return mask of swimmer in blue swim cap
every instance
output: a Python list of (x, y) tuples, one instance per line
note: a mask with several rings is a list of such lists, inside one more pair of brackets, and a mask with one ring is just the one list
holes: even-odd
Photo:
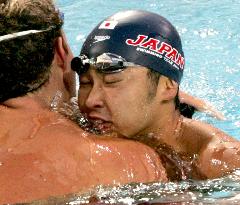
[[(123, 13), (118, 13), (112, 17), (101, 22), (91, 33), (88, 37), (83, 46), (80, 57), (75, 58), (72, 63), (73, 67), (79, 74), (85, 71), (91, 63), (97, 60), (109, 57), (108, 61), (119, 66), (112, 66), (111, 68), (106, 65), (101, 68), (101, 72), (116, 72), (121, 71), (123, 67), (126, 67), (126, 62), (130, 62), (150, 69), (150, 75), (154, 75), (157, 79), (159, 74), (166, 76), (173, 80), (179, 84), (182, 78), (185, 61), (180, 38), (178, 33), (174, 27), (164, 18), (160, 16), (141, 11), (127, 11)], [(223, 119), (223, 116), (207, 103), (188, 94), (181, 91), (179, 91), (179, 95), (176, 95), (175, 102), (181, 113), (185, 116), (191, 118), (195, 111), (195, 110), (204, 111), (213, 116), (219, 119)], [(79, 62), (86, 64), (79, 70)], [(116, 70), (120, 65), (122, 68)], [(144, 18), (144, 22), (140, 21)], [(182, 103), (179, 103), (179, 98)], [(125, 62), (124, 65), (120, 63)]]
[[(182, 116), (179, 110), (179, 101), (178, 94), (185, 64), (185, 59), (180, 37), (174, 26), (165, 18), (157, 14), (146, 11), (136, 10), (130, 10), (117, 13), (100, 22), (88, 36), (83, 45), (80, 55), (72, 60), (72, 69), (78, 73), (80, 81), (79, 98), (79, 104), (80, 108), (96, 126), (100, 130), (104, 133), (116, 132), (119, 136), (136, 139), (148, 144), (159, 150), (158, 145), (163, 143), (183, 157), (179, 164), (188, 163), (189, 167), (180, 179), (187, 178), (202, 179), (219, 177), (235, 169), (240, 167), (240, 145), (238, 141), (210, 125)], [(174, 171), (165, 158), (169, 178), (175, 178)], [(223, 163), (213, 163), (214, 158)]]

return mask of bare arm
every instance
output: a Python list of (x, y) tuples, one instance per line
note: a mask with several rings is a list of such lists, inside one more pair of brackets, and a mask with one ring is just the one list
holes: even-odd
[(196, 165), (202, 174), (204, 174), (208, 179), (221, 177), (235, 170), (236, 169), (240, 168), (240, 141), (237, 140), (218, 129), (206, 124), (202, 124), (201, 132), (195, 134), (195, 136), (198, 135), (201, 140), (200, 144), (202, 144), (201, 148), (198, 152), (198, 156), (197, 158)]
[(225, 118), (223, 114), (218, 111), (211, 105), (203, 100), (196, 97), (190, 95), (182, 91), (179, 91), (179, 98), (181, 103), (185, 103), (191, 106), (192, 106), (197, 110), (201, 112), (205, 112), (211, 116), (216, 118), (220, 120), (224, 120)]
[(202, 152), (199, 159), (199, 166), (201, 170), (201, 172), (205, 174), (208, 178), (216, 178), (221, 177), (233, 171), (238, 168), (240, 168), (240, 149), (239, 142), (224, 142), (224, 144), (223, 144), (219, 142), (218, 143), (214, 143), (209, 145), (207, 149)]

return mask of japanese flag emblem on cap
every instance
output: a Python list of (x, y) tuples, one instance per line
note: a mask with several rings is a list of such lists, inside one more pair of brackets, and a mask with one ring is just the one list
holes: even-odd
[(103, 21), (99, 27), (99, 29), (114, 29), (115, 27), (118, 23), (117, 21)]

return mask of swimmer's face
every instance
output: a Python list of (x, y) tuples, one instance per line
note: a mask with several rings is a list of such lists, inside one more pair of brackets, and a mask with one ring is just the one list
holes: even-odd
[(79, 103), (80, 109), (93, 121), (97, 121), (98, 128), (105, 132), (116, 131), (122, 135), (129, 137), (140, 134), (148, 133), (153, 125), (155, 118), (160, 115), (156, 111), (159, 106), (159, 100), (156, 99), (155, 95), (152, 95), (152, 85), (148, 76), (147, 75), (148, 69), (143, 67), (129, 67), (120, 72), (109, 74), (98, 73), (92, 66), (88, 71), (80, 76)]

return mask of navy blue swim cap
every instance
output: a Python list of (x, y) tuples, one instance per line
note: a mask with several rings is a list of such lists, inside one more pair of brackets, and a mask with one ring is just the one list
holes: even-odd
[(81, 54), (86, 56), (89, 58), (96, 58), (104, 53), (110, 53), (123, 57), (127, 62), (131, 62), (146, 67), (172, 79), (178, 83), (180, 83), (183, 74), (184, 64), (185, 64), (181, 41), (180, 37), (177, 31), (171, 23), (163, 17), (157, 14), (146, 11), (136, 10), (125, 11), (119, 12), (109, 17), (98, 24), (88, 36), (82, 47)]

